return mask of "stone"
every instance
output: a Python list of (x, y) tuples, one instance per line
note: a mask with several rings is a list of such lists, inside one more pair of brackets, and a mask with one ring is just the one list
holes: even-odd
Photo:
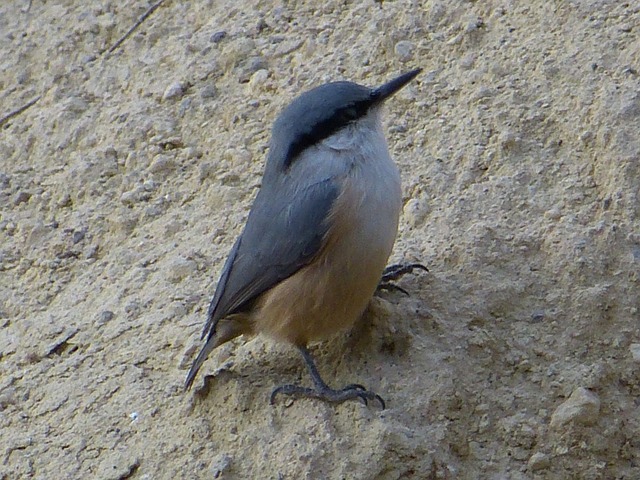
[(535, 452), (530, 458), (527, 464), (529, 470), (533, 471), (537, 471), (545, 469), (550, 466), (550, 461), (549, 456), (545, 454), (540, 452)]
[(591, 391), (582, 387), (578, 387), (573, 392), (569, 398), (558, 407), (552, 415), (550, 426), (556, 429), (570, 423), (576, 423), (585, 425), (589, 425), (596, 422), (600, 409), (600, 401), (597, 395)]
[(397, 57), (403, 62), (407, 62), (413, 59), (413, 52), (415, 47), (412, 41), (400, 41), (395, 44), (394, 51)]
[(163, 101), (172, 100), (180, 98), (184, 95), (184, 89), (185, 91), (184, 85), (180, 82), (177, 81), (170, 84), (164, 91), (162, 99)]

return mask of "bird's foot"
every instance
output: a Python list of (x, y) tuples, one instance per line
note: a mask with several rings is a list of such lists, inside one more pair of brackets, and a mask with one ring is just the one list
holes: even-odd
[(314, 398), (331, 403), (341, 403), (348, 400), (355, 399), (361, 399), (367, 406), (369, 401), (378, 401), (382, 409), (385, 410), (385, 402), (379, 395), (358, 384), (351, 384), (341, 389), (337, 390), (331, 389), (322, 379), (318, 371), (312, 356), (306, 347), (300, 346), (299, 350), (303, 357), (311, 375), (315, 388), (309, 388), (291, 384), (281, 386), (274, 389), (270, 398), (270, 404), (274, 404), (276, 396), (280, 394), (301, 397)]
[(408, 295), (407, 291), (393, 283), (391, 283), (407, 274), (412, 273), (416, 270), (428, 271), (427, 267), (418, 263), (412, 263), (410, 264), (398, 264), (387, 266), (384, 271), (380, 282), (377, 288), (377, 291), (386, 290), (396, 290)]
[(374, 392), (366, 390), (362, 385), (352, 384), (338, 390), (331, 389), (326, 385), (317, 385), (315, 389), (304, 387), (297, 385), (289, 384), (275, 388), (272, 393), (270, 399), (270, 404), (274, 404), (276, 396), (280, 394), (298, 397), (314, 398), (331, 403), (341, 403), (348, 400), (355, 399), (361, 399), (367, 406), (369, 401), (377, 401), (383, 410), (386, 406), (384, 400), (379, 395)]

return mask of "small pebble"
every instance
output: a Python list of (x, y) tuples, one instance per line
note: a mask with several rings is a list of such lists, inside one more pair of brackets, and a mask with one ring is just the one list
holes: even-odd
[(476, 56), (472, 54), (468, 54), (459, 61), (459, 63), (460, 67), (464, 70), (468, 70), (472, 68), (475, 62), (476, 58)]
[(550, 461), (549, 456), (540, 452), (535, 452), (530, 458), (528, 462), (528, 467), (531, 471), (535, 471), (542, 470), (550, 466)]
[(162, 174), (166, 175), (171, 173), (177, 168), (177, 164), (174, 158), (167, 155), (161, 154), (157, 154), (154, 158), (149, 167), (149, 172), (156, 174)]
[(182, 97), (184, 94), (184, 87), (182, 83), (176, 81), (168, 86), (165, 90), (162, 98), (164, 101), (172, 99), (176, 99)]
[(138, 200), (138, 195), (136, 191), (134, 190), (130, 190), (132, 191), (124, 192), (120, 197), (120, 202), (126, 206), (133, 206)]
[(200, 94), (201, 98), (206, 99), (215, 98), (218, 94), (218, 92), (215, 86), (211, 85), (206, 85), (200, 90)]
[(31, 197), (31, 193), (25, 191), (21, 191), (16, 194), (16, 195), (14, 199), (14, 205), (17, 206), (23, 203), (27, 203)]
[(508, 130), (501, 133), (499, 137), (499, 141), (502, 148), (506, 152), (517, 150), (521, 146), (522, 140), (520, 136), (516, 133)]
[(18, 397), (14, 388), (12, 387), (5, 387), (0, 393), (0, 413), (8, 407), (8, 406), (17, 405), (20, 403)]
[(96, 322), (98, 325), (102, 325), (112, 320), (115, 316), (114, 312), (107, 310), (101, 311)]
[(150, 192), (154, 191), (157, 187), (157, 183), (152, 180), (145, 180), (142, 185), (143, 190), (146, 192)]
[(250, 78), (249, 85), (253, 92), (253, 90), (262, 86), (267, 80), (269, 76), (269, 72), (264, 69), (260, 69), (253, 74)]
[(63, 108), (67, 111), (78, 114), (85, 112), (89, 108), (89, 104), (82, 97), (74, 96), (67, 99), (65, 103)]
[(93, 260), (97, 259), (99, 250), (99, 247), (96, 245), (89, 245), (85, 250), (85, 251), (84, 255), (87, 260)]
[(104, 156), (105, 160), (115, 162), (117, 162), (118, 157), (117, 150), (112, 146), (108, 146), (104, 151)]
[(73, 232), (72, 236), (72, 240), (75, 245), (83, 240), (84, 240), (86, 233), (84, 230), (77, 230)]
[(561, 209), (557, 206), (553, 206), (553, 207), (546, 211), (544, 215), (546, 217), (553, 220), (557, 220), (561, 218), (562, 217), (562, 213)]
[(220, 43), (227, 36), (227, 32), (225, 31), (218, 31), (211, 35), (210, 40), (211, 43)]
[(399, 61), (405, 62), (409, 61), (413, 58), (414, 44), (409, 41), (400, 41), (395, 45), (394, 49), (396, 56), (401, 60)]
[(268, 63), (263, 57), (259, 56), (253, 56), (248, 58), (239, 65), (240, 72), (239, 79), (240, 83), (247, 83), (250, 79), (253, 74), (258, 71), (264, 69), (268, 68)]
[(600, 409), (600, 401), (597, 395), (586, 388), (578, 387), (573, 392), (569, 398), (558, 407), (552, 415), (550, 425), (553, 428), (558, 428), (563, 426), (568, 423), (577, 423), (585, 425), (593, 424), (597, 419)]

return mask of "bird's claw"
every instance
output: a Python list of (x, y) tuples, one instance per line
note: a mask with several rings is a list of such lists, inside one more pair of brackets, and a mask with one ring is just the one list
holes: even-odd
[(380, 282), (377, 288), (377, 291), (386, 290), (394, 290), (399, 291), (407, 295), (409, 295), (407, 291), (393, 283), (392, 282), (407, 274), (412, 273), (416, 270), (428, 271), (427, 267), (418, 263), (411, 263), (409, 264), (395, 264), (386, 267), (384, 271)]
[(369, 401), (378, 401), (383, 411), (387, 407), (382, 397), (374, 392), (366, 390), (364, 386), (357, 384), (351, 384), (339, 390), (335, 390), (328, 387), (315, 389), (304, 387), (297, 385), (289, 384), (275, 388), (271, 394), (270, 399), (270, 404), (274, 405), (276, 396), (280, 394), (301, 397), (314, 398), (332, 403), (341, 403), (348, 400), (360, 398), (367, 407)]
[(394, 290), (394, 291), (398, 291), (408, 296), (409, 296), (409, 293), (404, 289), (393, 283), (387, 282), (380, 282), (377, 288), (377, 291), (385, 290), (389, 291)]

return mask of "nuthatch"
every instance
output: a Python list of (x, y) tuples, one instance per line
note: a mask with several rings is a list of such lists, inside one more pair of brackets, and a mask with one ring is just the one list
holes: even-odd
[(416, 76), (422, 69), (415, 69), (373, 89), (346, 81), (321, 85), (297, 97), (282, 112), (274, 124), (261, 187), (251, 209), (244, 229), (232, 248), (224, 267), (208, 312), (208, 318), (202, 336), (208, 338), (186, 377), (185, 389), (190, 388), (195, 376), (210, 352), (220, 345), (242, 334), (261, 333), (296, 346), (303, 356), (313, 380), (314, 388), (286, 385), (276, 388), (271, 395), (271, 404), (278, 394), (318, 398), (330, 402), (342, 402), (349, 399), (378, 400), (384, 409), (382, 397), (355, 383), (335, 391), (322, 380), (307, 346), (311, 342), (326, 339), (343, 330), (351, 328), (365, 310), (381, 279), (395, 240), (402, 203), (399, 171), (390, 156), (381, 124), (381, 105)]

